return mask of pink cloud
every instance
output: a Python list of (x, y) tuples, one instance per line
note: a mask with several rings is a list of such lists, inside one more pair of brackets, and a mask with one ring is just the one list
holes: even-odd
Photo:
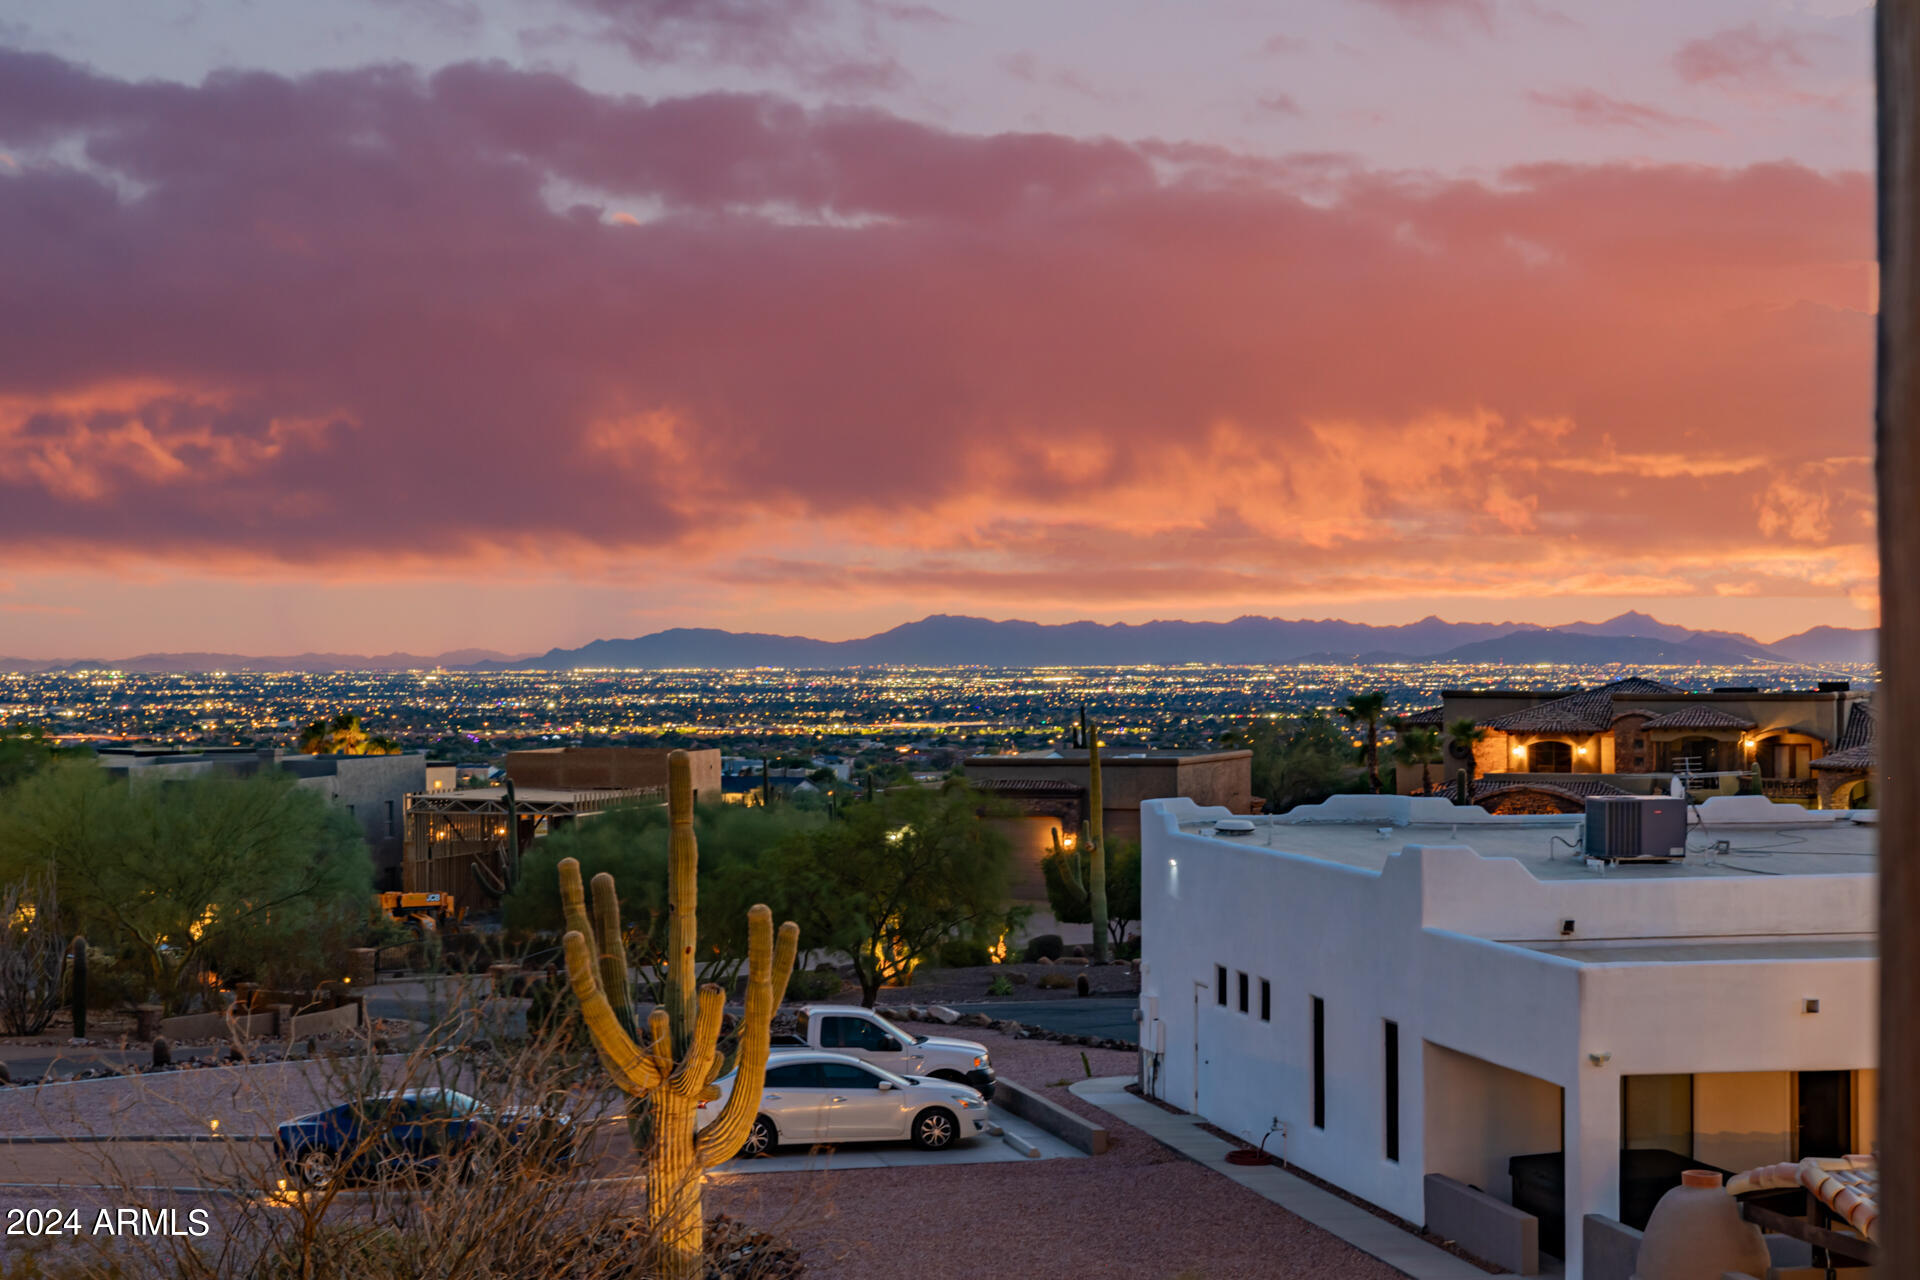
[(319, 572), (473, 553), (592, 569), (632, 555), (721, 578), (771, 558), (791, 591), (1020, 590), (1040, 582), (1106, 604), (1264, 582), (1275, 591), (1512, 590), (1525, 581), (1842, 592), (1870, 580), (1871, 179), (1791, 166), (1532, 165), (1483, 182), (1373, 172), (1339, 157), (1245, 157), (1215, 148), (946, 131), (866, 108), (810, 110), (770, 94), (648, 99), (590, 93), (562, 77), (471, 63), (427, 76), (391, 67), (292, 78), (228, 72), (194, 86), (123, 82), (45, 57), (0, 53), (0, 144), (21, 163), (0, 174), (0, 345), (0, 548), (50, 564), (133, 554)]
[(1680, 77), (1690, 84), (1713, 86), (1728, 89), (1773, 89), (1784, 85), (1792, 73), (1812, 67), (1808, 50), (1812, 38), (1785, 31), (1767, 32), (1754, 22), (1687, 41), (1674, 55), (1673, 64)]
[(1704, 120), (1675, 114), (1652, 105), (1617, 99), (1591, 89), (1574, 89), (1557, 92), (1528, 91), (1526, 95), (1529, 101), (1552, 112), (1561, 118), (1582, 126), (1600, 128), (1624, 128), (1657, 133), (1689, 129), (1711, 129), (1711, 125)]
[(1429, 31), (1439, 31), (1455, 25), (1466, 25), (1485, 31), (1492, 31), (1494, 14), (1493, 0), (1364, 0), (1369, 3), (1416, 27)]

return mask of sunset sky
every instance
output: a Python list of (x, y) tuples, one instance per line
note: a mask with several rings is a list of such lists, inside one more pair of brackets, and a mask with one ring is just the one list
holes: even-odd
[(0, 655), (117, 657), (152, 650), (523, 651), (691, 624), (847, 638), (937, 611), (1057, 621), (1277, 615), (1560, 622), (1638, 607), (1672, 622), (1778, 635), (1875, 621), (1871, 414), (1873, 270), (1871, 8), (1838, 0), (1166, 0), (336, 0), (303, 6), (246, 0), (0, 0)]

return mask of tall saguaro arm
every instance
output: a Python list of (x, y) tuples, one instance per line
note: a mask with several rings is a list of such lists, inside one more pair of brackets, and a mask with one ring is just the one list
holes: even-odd
[(696, 1132), (698, 1107), (719, 1097), (716, 1081), (728, 1059), (719, 1051), (726, 997), (719, 985), (695, 983), (697, 842), (693, 828), (689, 759), (678, 750), (669, 757), (670, 848), (668, 896), (672, 912), (666, 1000), (650, 1014), (644, 1045), (636, 1038), (630, 981), (614, 880), (604, 873), (593, 878), (591, 912), (575, 859), (562, 859), (558, 869), (567, 931), (564, 941), (569, 980), (600, 1057), (618, 1087), (632, 1098), (630, 1112), (644, 1108), (648, 1119), (641, 1145), (646, 1171), (646, 1207), (664, 1280), (696, 1280), (705, 1270), (700, 1186), (702, 1172), (737, 1155), (758, 1113), (770, 1047), (770, 1020), (788, 984), (797, 951), (798, 927), (789, 921), (775, 933), (769, 908), (756, 904), (748, 913), (748, 974), (732, 1090), (725, 1106), (706, 1130)]

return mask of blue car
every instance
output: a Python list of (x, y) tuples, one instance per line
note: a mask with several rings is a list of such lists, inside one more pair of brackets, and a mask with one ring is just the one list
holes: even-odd
[(569, 1117), (535, 1109), (495, 1110), (465, 1094), (446, 1088), (421, 1088), (386, 1093), (293, 1118), (277, 1126), (276, 1151), (280, 1163), (303, 1189), (322, 1188), (338, 1178), (363, 1178), (394, 1171), (431, 1170), (450, 1164), (466, 1172), (507, 1151), (543, 1168), (560, 1169), (570, 1164), (576, 1147)]

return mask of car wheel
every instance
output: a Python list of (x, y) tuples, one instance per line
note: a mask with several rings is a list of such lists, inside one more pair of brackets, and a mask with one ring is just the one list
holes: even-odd
[(772, 1154), (778, 1146), (778, 1134), (773, 1124), (765, 1115), (756, 1117), (738, 1154), (744, 1158), (753, 1158)]
[(953, 1113), (943, 1108), (928, 1108), (915, 1118), (910, 1136), (913, 1145), (923, 1150), (938, 1151), (952, 1145), (958, 1136), (958, 1123)]
[(338, 1174), (340, 1166), (335, 1153), (325, 1147), (311, 1147), (302, 1151), (293, 1162), (293, 1171), (299, 1184), (306, 1189), (320, 1189), (330, 1184)]

